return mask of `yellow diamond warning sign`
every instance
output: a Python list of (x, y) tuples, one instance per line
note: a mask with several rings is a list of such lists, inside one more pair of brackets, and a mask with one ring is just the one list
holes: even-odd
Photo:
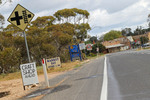
[(31, 21), (34, 16), (35, 15), (28, 10), (19, 4), (18, 4), (14, 10), (11, 14), (9, 18), (8, 17), (8, 21), (16, 26), (22, 30), (26, 30), (25, 29), (30, 21)]

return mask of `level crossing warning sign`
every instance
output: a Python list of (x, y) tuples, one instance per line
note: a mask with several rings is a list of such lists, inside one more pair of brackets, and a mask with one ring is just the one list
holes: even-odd
[(19, 28), (24, 31), (27, 26), (34, 16), (35, 15), (28, 10), (19, 4), (18, 4), (14, 10), (11, 14), (8, 19), (9, 22), (13, 24)]

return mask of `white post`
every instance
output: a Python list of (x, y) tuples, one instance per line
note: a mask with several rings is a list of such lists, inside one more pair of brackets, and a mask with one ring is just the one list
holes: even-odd
[(43, 58), (42, 61), (43, 69), (45, 78), (45, 82), (48, 87), (49, 87), (49, 83), (48, 79), (46, 66), (45, 62), (45, 58)]

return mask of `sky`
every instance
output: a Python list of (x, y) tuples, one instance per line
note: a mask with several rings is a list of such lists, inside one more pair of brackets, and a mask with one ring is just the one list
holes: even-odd
[(150, 0), (11, 0), (14, 2), (10, 3), (6, 3), (4, 2), (9, 0), (2, 0), (5, 4), (0, 5), (0, 12), (5, 18), (5, 23), (4, 27), (5, 27), (10, 23), (6, 21), (8, 20), (7, 19), (17, 4), (20, 4), (26, 8), (30, 11), (35, 14), (34, 21), (37, 17), (53, 15), (57, 10), (60, 10), (66, 8), (77, 8), (81, 9), (86, 10), (90, 13), (89, 22), (90, 25), (92, 29), (89, 31), (88, 32), (91, 36), (95, 36), (96, 35), (100, 36), (110, 31), (111, 30), (120, 30), (126, 28), (132, 28), (133, 31), (138, 26), (142, 26), (143, 28), (147, 28), (147, 18), (150, 13)]

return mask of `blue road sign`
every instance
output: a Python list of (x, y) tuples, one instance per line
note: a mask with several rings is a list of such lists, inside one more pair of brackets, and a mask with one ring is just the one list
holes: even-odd
[(79, 45), (71, 45), (73, 46), (69, 46), (69, 50), (71, 61), (73, 61), (73, 59), (80, 58), (80, 60), (82, 60), (81, 53), (79, 47)]

